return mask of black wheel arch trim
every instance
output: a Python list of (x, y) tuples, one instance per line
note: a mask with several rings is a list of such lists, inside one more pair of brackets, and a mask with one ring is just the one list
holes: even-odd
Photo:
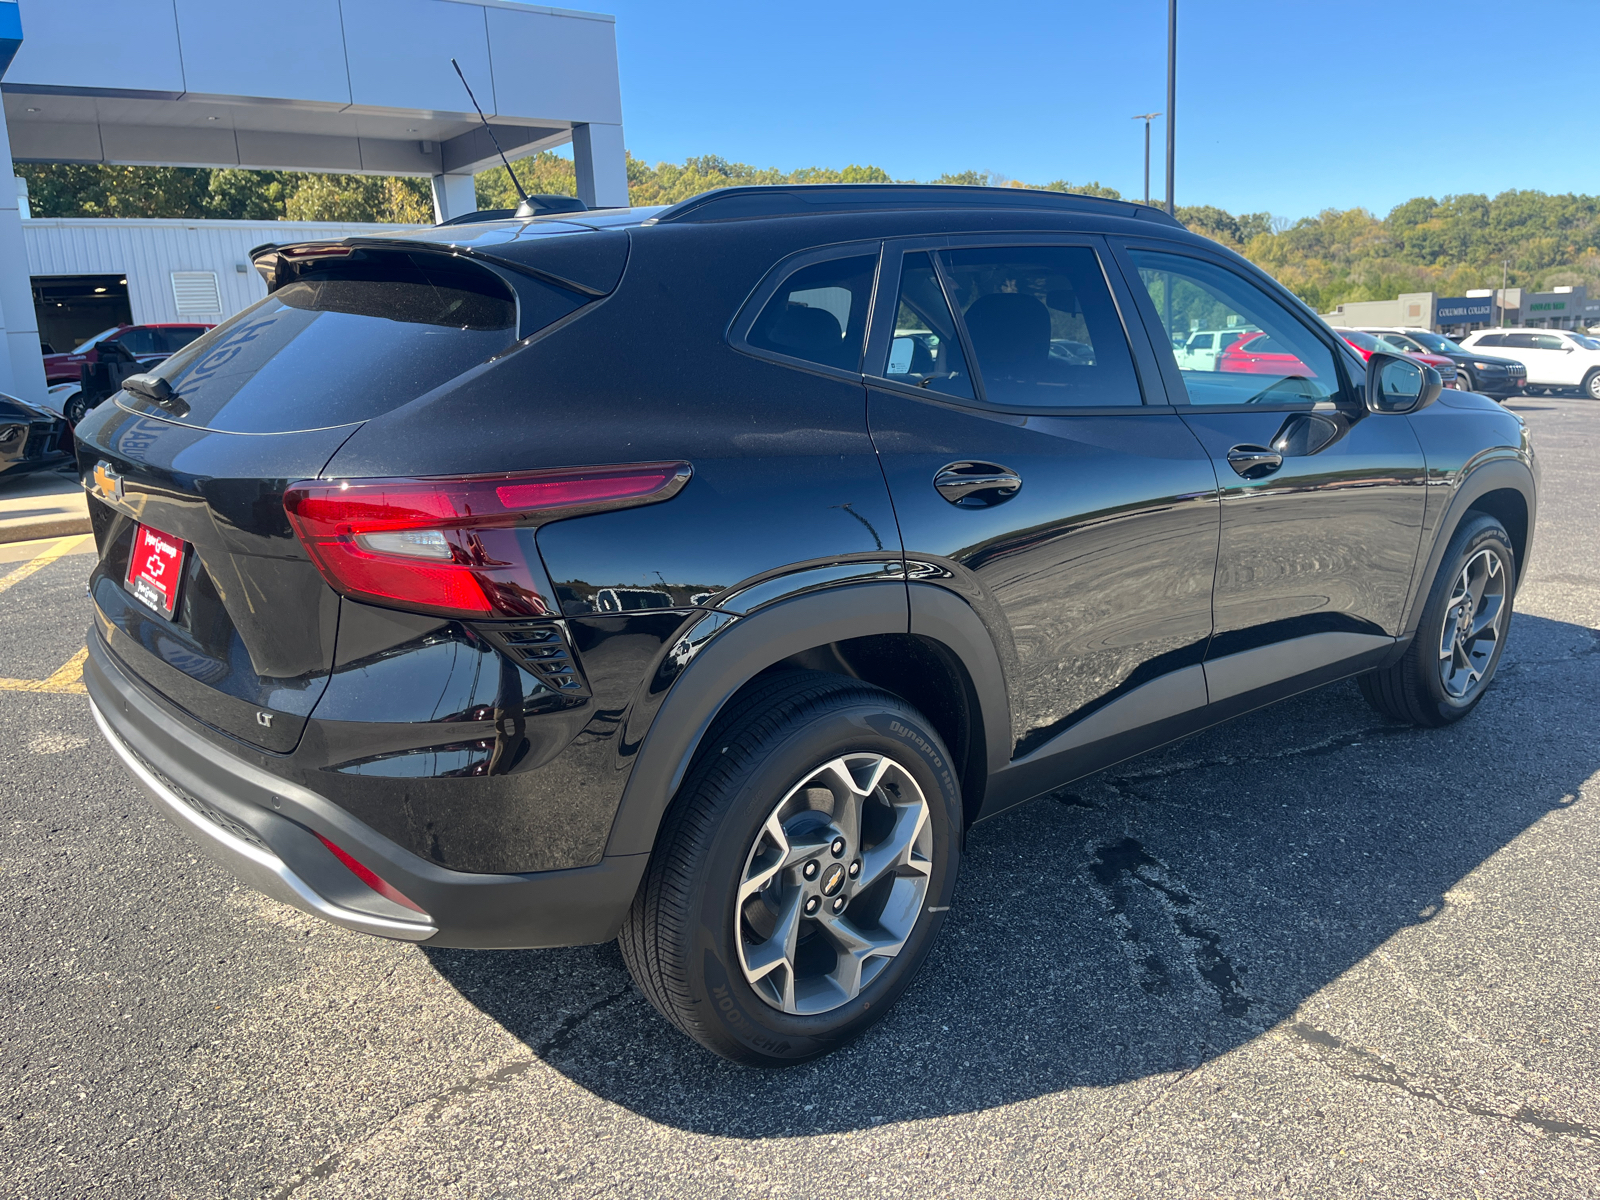
[(1513, 451), (1504, 451), (1501, 456), (1483, 459), (1463, 473), (1452, 489), (1448, 504), (1434, 529), (1432, 543), (1425, 558), (1419, 554), (1418, 569), (1414, 574), (1406, 619), (1399, 636), (1403, 642), (1414, 635), (1431, 585), (1456, 530), (1483, 497), (1497, 491), (1515, 491), (1521, 496), (1526, 509), (1527, 524), (1515, 566), (1519, 583), (1523, 577), (1533, 548), (1537, 509), (1537, 490), (1535, 476), (1527, 461)]
[(1009, 711), (999, 659), (983, 621), (962, 599), (938, 586), (876, 580), (795, 596), (724, 624), (697, 650), (672, 687), (645, 736), (621, 798), (606, 851), (607, 857), (651, 852), (662, 819), (708, 729), (730, 699), (761, 671), (813, 647), (872, 635), (915, 634), (942, 645), (957, 657), (973, 686), (978, 711), (973, 714), (974, 736), (981, 736), (989, 771), (1008, 760)]

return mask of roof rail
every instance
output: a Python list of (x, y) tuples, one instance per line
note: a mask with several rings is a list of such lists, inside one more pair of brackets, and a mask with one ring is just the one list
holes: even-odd
[(920, 184), (804, 184), (723, 187), (701, 193), (668, 208), (644, 224), (744, 219), (884, 210), (1017, 209), (1093, 212), (1109, 216), (1146, 219), (1173, 225), (1180, 223), (1154, 206), (1069, 193), (1023, 188)]

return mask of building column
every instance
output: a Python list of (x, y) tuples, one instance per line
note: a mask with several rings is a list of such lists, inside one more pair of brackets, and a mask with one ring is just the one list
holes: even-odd
[(0, 182), (6, 186), (0, 186), (0, 331), (3, 335), (3, 344), (0, 348), (0, 390), (24, 400), (37, 403), (44, 401), (46, 389), (37, 319), (31, 288), (30, 274), (20, 216), (13, 166), (4, 114), (0, 108)]
[(630, 206), (622, 125), (578, 124), (573, 127), (573, 155), (576, 172), (578, 196), (589, 208), (616, 208)]
[(432, 176), (432, 190), (436, 221), (440, 222), (477, 211), (474, 176), (470, 172), (441, 174)]

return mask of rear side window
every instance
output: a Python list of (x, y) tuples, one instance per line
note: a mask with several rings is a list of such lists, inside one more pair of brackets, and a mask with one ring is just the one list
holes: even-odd
[(956, 302), (962, 316), (986, 401), (1005, 408), (1135, 405), (1143, 403), (1125, 334), (1096, 254), (1087, 247), (994, 247), (940, 252)]
[(1487, 346), (1496, 347), (1505, 345), (1505, 335), (1497, 334), (1486, 334), (1477, 339), (1472, 345), (1479, 347)]
[(1526, 349), (1537, 348), (1538, 344), (1534, 335), (1525, 333), (1515, 333), (1505, 335), (1502, 344), (1508, 347)]
[(164, 352), (164, 348), (158, 339), (157, 331), (147, 328), (133, 328), (114, 339), (134, 355), (146, 355)]
[[(317, 429), (365, 420), (405, 404), (512, 346), (518, 334), (518, 302), (507, 285), (491, 272), (438, 254), (378, 254), (305, 273), (173, 355), (157, 371), (172, 385), (183, 405), (158, 408), (128, 396), (123, 405), (188, 424), (229, 432), (262, 433)], [(529, 292), (549, 310), (542, 315), (546, 324), (582, 305), (584, 297), (528, 279)]]
[(752, 347), (847, 371), (859, 371), (869, 300), (877, 262), (876, 256), (863, 255), (826, 261), (803, 267), (787, 277), (763, 308), (744, 340)]
[(197, 327), (191, 328), (170, 328), (159, 331), (168, 353), (172, 353), (185, 347), (202, 335), (207, 330)]

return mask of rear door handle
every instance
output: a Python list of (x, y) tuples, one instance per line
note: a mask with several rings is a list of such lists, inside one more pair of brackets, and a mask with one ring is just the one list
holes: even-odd
[(1227, 454), (1227, 460), (1237, 474), (1246, 479), (1262, 478), (1278, 470), (1283, 465), (1283, 454), (1270, 448), (1251, 444), (1243, 444), (1231, 448)]
[(1023, 484), (1020, 475), (1003, 466), (987, 462), (954, 462), (938, 470), (933, 482), (935, 488), (943, 498), (954, 505), (969, 508), (987, 507), (1004, 502), (1017, 494)]

